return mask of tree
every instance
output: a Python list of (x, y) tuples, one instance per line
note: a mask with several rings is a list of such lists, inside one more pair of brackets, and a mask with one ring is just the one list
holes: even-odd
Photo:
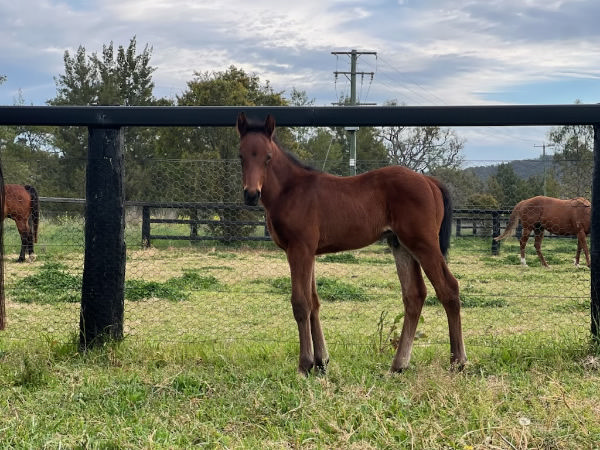
[[(241, 172), (238, 154), (239, 140), (232, 123), (231, 129), (205, 127), (172, 129), (168, 134), (173, 140), (170, 144), (180, 157), (190, 158), (183, 167), (173, 168), (181, 174), (178, 179), (185, 180), (185, 184), (173, 187), (172, 195), (187, 199), (193, 198), (197, 201), (207, 200), (228, 203), (240, 201), (242, 192), (241, 179)], [(274, 92), (268, 81), (263, 83), (257, 75), (248, 74), (242, 69), (230, 66), (226, 71), (195, 73), (193, 80), (187, 83), (187, 88), (177, 99), (178, 106), (223, 106), (227, 105), (268, 106), (278, 106), (288, 104), (282, 92)], [(242, 212), (232, 209), (222, 209), (215, 212), (224, 225), (215, 230), (227, 238), (249, 232), (253, 227), (235, 227), (226, 223), (242, 218)], [(283, 146), (294, 151), (296, 146), (289, 128), (278, 128), (277, 135)], [(190, 165), (195, 169), (190, 173)]]
[(459, 168), (463, 161), (461, 152), (464, 147), (464, 140), (457, 137), (453, 130), (436, 126), (431, 127), (382, 127), (379, 137), (386, 147), (388, 159), (391, 164), (397, 164), (405, 166), (419, 172), (430, 172), (440, 167)]
[(64, 54), (65, 73), (54, 78), (57, 86), (57, 96), (47, 103), (55, 105), (151, 105), (154, 101), (152, 94), (154, 86), (151, 76), (155, 68), (149, 65), (152, 50), (147, 44), (141, 54), (136, 54), (137, 43), (134, 35), (126, 49), (122, 46), (118, 47), (116, 59), (112, 40), (109, 45), (104, 45), (101, 58), (95, 52), (88, 56), (84, 47), (80, 45), (72, 57), (67, 49)]
[[(430, 127), (384, 127), (380, 129), (379, 138), (387, 150), (387, 158), (390, 164), (402, 165), (419, 172), (433, 172), (440, 168), (460, 168), (463, 162), (463, 157), (461, 152), (464, 147), (465, 141), (457, 136), (454, 130), (437, 126)], [(388, 105), (395, 106), (397, 102), (389, 101)]]
[[(535, 177), (525, 181), (516, 174), (513, 167), (510, 163), (499, 164), (497, 173), (489, 178), (487, 191), (493, 195), (497, 200), (499, 205), (504, 208), (511, 208), (523, 199), (536, 195), (541, 195), (542, 187), (542, 181), (541, 177), (534, 181)], [(532, 191), (531, 187), (532, 185), (536, 187)]]
[[(55, 78), (58, 93), (54, 99), (49, 100), (49, 105), (151, 105), (160, 103), (151, 95), (154, 85), (151, 78), (155, 68), (150, 65), (151, 49), (146, 45), (143, 51), (138, 55), (135, 35), (127, 47), (119, 46), (115, 54), (113, 42), (103, 46), (102, 54), (92, 53), (89, 57), (84, 47), (80, 45), (73, 56), (67, 50), (64, 55), (65, 73)], [(84, 196), (83, 182), (87, 153), (87, 129), (80, 127), (62, 127), (55, 130), (49, 146), (58, 149), (63, 162), (58, 176), (61, 181), (64, 195)], [(130, 198), (137, 198), (141, 186), (148, 185), (144, 181), (145, 176), (140, 168), (149, 151), (154, 149), (155, 132), (147, 128), (126, 128), (125, 133), (124, 154), (127, 166), (125, 190)]]
[(474, 206), (472, 200), (473, 196), (484, 192), (484, 184), (474, 171), (470, 169), (462, 170), (457, 168), (445, 167), (436, 167), (430, 174), (441, 180), (446, 186), (450, 192), (454, 208), (468, 208)]
[(558, 167), (561, 184), (561, 196), (569, 198), (579, 196), (589, 197), (591, 190), (593, 170), (593, 127), (588, 125), (569, 125), (551, 129), (549, 133), (549, 138), (555, 145), (554, 162)]
[[(45, 146), (50, 131), (50, 127), (2, 126), (0, 130), (0, 152), (2, 156), (2, 164), (5, 183), (28, 184), (34, 185), (39, 192), (43, 192), (43, 195), (53, 195), (56, 190), (56, 177), (46, 175), (56, 173), (58, 165), (58, 158), (56, 154), (46, 151)], [(15, 101), (16, 105), (25, 105), (21, 92)], [(6, 77), (0, 75), (0, 85), (5, 81)]]

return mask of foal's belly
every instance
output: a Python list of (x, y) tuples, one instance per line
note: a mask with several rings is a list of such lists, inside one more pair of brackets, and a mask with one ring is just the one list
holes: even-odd
[(362, 248), (372, 244), (380, 238), (382, 234), (364, 230), (361, 232), (349, 232), (334, 237), (326, 236), (321, 236), (317, 247), (316, 254), (331, 253), (349, 250), (353, 250)]

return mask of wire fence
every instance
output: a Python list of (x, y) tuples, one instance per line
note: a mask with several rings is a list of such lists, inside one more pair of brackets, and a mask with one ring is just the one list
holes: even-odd
[[(124, 333), (127, 339), (173, 343), (238, 341), (297, 342), (297, 332), (289, 301), (290, 291), (289, 270), (285, 254), (273, 245), (265, 233), (263, 210), (237, 207), (241, 202), (241, 176), (238, 161), (154, 160), (145, 162), (146, 181), (154, 198), (127, 198), (125, 236), (127, 250)], [(518, 239), (505, 239), (497, 256), (490, 252), (494, 227), (489, 214), (477, 212), (489, 207), (504, 211), (504, 221), (522, 193), (517, 184), (511, 185), (474, 171), (474, 177), (442, 178), (451, 189), (461, 223), (456, 222), (449, 261), (450, 269), (460, 281), (466, 344), (493, 346), (495, 338), (560, 330), (583, 338), (589, 334), (589, 313), (590, 269), (572, 265), (577, 245), (575, 239), (543, 240), (543, 250), (551, 268), (545, 269), (538, 260), (532, 242), (527, 247), (527, 267), (521, 266)], [(23, 242), (12, 219), (5, 221), (5, 268), (7, 326), (2, 339), (28, 341), (42, 338), (58, 342), (76, 339), (79, 332), (81, 289), (84, 261), (84, 202), (75, 198), (52, 197), (54, 193), (38, 189), (41, 199), (39, 237), (34, 245), (36, 261), (17, 263)], [(403, 310), (400, 289), (392, 256), (382, 241), (364, 249), (318, 257), (316, 267), (325, 333), (330, 345), (347, 345), (355, 342), (378, 346), (393, 345), (398, 318)], [(418, 342), (425, 345), (447, 343), (446, 316), (430, 285)], [(37, 185), (37, 180), (6, 173), (6, 183)], [(556, 197), (576, 187), (556, 184)], [(540, 160), (541, 174), (549, 164)], [(528, 182), (542, 184), (534, 175)], [(383, 164), (377, 161), (363, 170)], [(589, 190), (579, 194), (589, 198)]]

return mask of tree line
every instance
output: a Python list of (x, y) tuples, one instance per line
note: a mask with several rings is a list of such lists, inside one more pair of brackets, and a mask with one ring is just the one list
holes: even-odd
[[(521, 199), (545, 193), (550, 196), (565, 197), (588, 194), (591, 180), (593, 134), (589, 126), (566, 126), (553, 129), (548, 137), (554, 144), (554, 155), (545, 174), (532, 176), (527, 181), (516, 175), (510, 164), (500, 164), (496, 173), (484, 181), (472, 171), (462, 168), (464, 141), (453, 129), (438, 127), (362, 127), (357, 133), (357, 173), (390, 164), (401, 164), (420, 172), (434, 174), (450, 185), (456, 204), (483, 207), (512, 207)], [(103, 46), (102, 52), (89, 54), (82, 45), (73, 53), (64, 52), (64, 72), (55, 77), (56, 96), (46, 101), (48, 105), (215, 106), (229, 105), (266, 106), (309, 106), (315, 103), (306, 92), (293, 89), (288, 92), (274, 90), (269, 82), (232, 65), (224, 71), (195, 72), (184, 91), (174, 98), (155, 98), (152, 76), (157, 67), (151, 65), (152, 48), (147, 44), (139, 52), (135, 35), (126, 46), (115, 47), (113, 42)], [(168, 201), (177, 200), (212, 201), (230, 201), (240, 190), (239, 186), (237, 153), (238, 138), (232, 125), (231, 129), (199, 127), (146, 128), (128, 127), (124, 129), (125, 190), (128, 200)], [(34, 184), (43, 196), (83, 197), (87, 148), (87, 129), (83, 127), (15, 127), (0, 127), (0, 148), (5, 177), (10, 182)], [(281, 145), (318, 169), (341, 175), (349, 174), (349, 154), (348, 135), (343, 128), (282, 127), (277, 130)], [(0, 85), (6, 79), (0, 74)]]

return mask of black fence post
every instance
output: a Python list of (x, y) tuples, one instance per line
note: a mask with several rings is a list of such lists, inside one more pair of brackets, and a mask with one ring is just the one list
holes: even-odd
[(86, 173), (85, 246), (80, 323), (80, 349), (84, 350), (111, 340), (120, 340), (123, 336), (125, 259), (126, 251), (124, 237), (125, 220), (124, 209), (123, 158), (123, 133), (121, 127), (89, 127), (89, 143)]
[(198, 209), (196, 208), (192, 208), (190, 214), (190, 243), (194, 243), (197, 239), (198, 235), (198, 222), (199, 218), (198, 213)]
[(491, 246), (492, 255), (499, 255), (500, 246), (500, 242), (496, 241), (494, 238), (500, 235), (500, 211), (493, 211), (492, 214), (492, 248)]
[(592, 336), (596, 341), (600, 341), (600, 124), (593, 124), (594, 136), (594, 165), (592, 187), (591, 230), (590, 236), (591, 258), (591, 332)]
[(144, 205), (142, 208), (142, 248), (146, 248), (150, 247), (150, 206)]

